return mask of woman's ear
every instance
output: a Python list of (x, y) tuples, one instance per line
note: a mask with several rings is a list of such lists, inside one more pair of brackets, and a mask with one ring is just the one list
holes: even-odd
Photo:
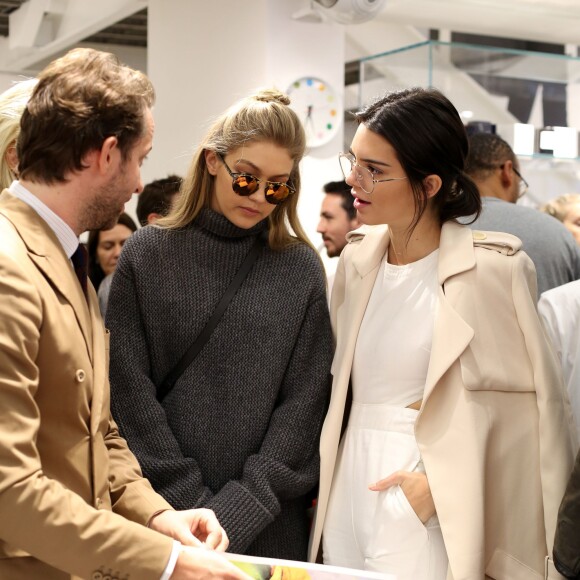
[(431, 198), (436, 195), (441, 188), (442, 184), (441, 178), (437, 174), (433, 174), (427, 176), (423, 181), (424, 187), (428, 198)]
[(204, 153), (206, 164), (209, 173), (214, 176), (217, 175), (219, 161), (217, 153), (215, 151), (206, 149)]
[(16, 143), (14, 140), (8, 147), (5, 153), (5, 160), (8, 165), (9, 169), (16, 175), (18, 174), (18, 160), (16, 148)]

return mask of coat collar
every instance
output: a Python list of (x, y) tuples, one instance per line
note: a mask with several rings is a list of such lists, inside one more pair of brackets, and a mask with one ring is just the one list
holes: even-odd
[(385, 224), (378, 226), (363, 226), (347, 234), (347, 239), (349, 242), (358, 240), (362, 240), (354, 252), (352, 258), (352, 264), (362, 279), (380, 264), (387, 250), (390, 238), (388, 228)]
[[(475, 266), (475, 258), (472, 233), (471, 229), (454, 221), (443, 223), (440, 241), (440, 255), (438, 267), (438, 282), (441, 286), (448, 278), (461, 272), (469, 270)], [(353, 254), (352, 263), (360, 276), (365, 277), (378, 266), (383, 259), (388, 247), (390, 238), (388, 228), (385, 224), (378, 226), (363, 226), (349, 233), (346, 239), (350, 241), (362, 240)]]
[(74, 272), (72, 265), (54, 232), (40, 216), (28, 205), (15, 197), (6, 190), (0, 194), (0, 211), (12, 224), (27, 248), (29, 256), (36, 266), (56, 290), (71, 304), (86, 342), (89, 355), (92, 361), (92, 333), (89, 306)]
[[(474, 331), (453, 308), (463, 287), (449, 283), (454, 276), (474, 268), (476, 264), (472, 229), (453, 221), (443, 224), (440, 241), (438, 270), (439, 296), (433, 336), (432, 349), (425, 389), (423, 407), (437, 383), (444, 374), (466, 349), (474, 335)], [(361, 240), (352, 257), (353, 266), (360, 277), (358, 281), (352, 280), (353, 293), (357, 298), (351, 308), (349, 320), (355, 329), (354, 336), (358, 333), (366, 305), (373, 287), (377, 272), (388, 248), (389, 234), (387, 226), (364, 226), (348, 234), (349, 241)], [(354, 353), (354, 339), (353, 344), (349, 345)]]
[(442, 228), (440, 243), (440, 255), (438, 267), (438, 280), (440, 285), (444, 285), (445, 281), (455, 275), (472, 269), (476, 265), (473, 241), (473, 235), (472, 231), (469, 227), (461, 225), (454, 221), (450, 221), (445, 223)]

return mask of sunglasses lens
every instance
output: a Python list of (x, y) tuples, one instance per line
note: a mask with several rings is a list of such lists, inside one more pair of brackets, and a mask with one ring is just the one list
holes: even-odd
[(287, 198), (290, 193), (290, 189), (287, 184), (282, 183), (278, 183), (268, 182), (265, 192), (266, 199), (269, 203), (274, 204), (278, 204), (282, 202)]
[(249, 175), (241, 174), (234, 178), (232, 185), (234, 192), (241, 196), (247, 196), (251, 195), (258, 189), (259, 185), (258, 181), (253, 177)]

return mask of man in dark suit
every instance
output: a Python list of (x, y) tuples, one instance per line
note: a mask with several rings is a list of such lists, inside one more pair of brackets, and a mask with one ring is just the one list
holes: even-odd
[(141, 190), (140, 166), (151, 148), (154, 128), (151, 111), (154, 95), (151, 83), (143, 74), (121, 65), (113, 55), (88, 49), (77, 49), (50, 64), (43, 72), (23, 114), (17, 152), (19, 178), (0, 197), (0, 578), (62, 580), (73, 577), (138, 579), (195, 578), (207, 573), (230, 579), (242, 577), (235, 567), (207, 547), (225, 550), (229, 541), (210, 510), (175, 511), (151, 488), (116, 427), (109, 410), (108, 333), (103, 326), (94, 289), (86, 280), (86, 257), (78, 239), (81, 232), (113, 225), (132, 194)]

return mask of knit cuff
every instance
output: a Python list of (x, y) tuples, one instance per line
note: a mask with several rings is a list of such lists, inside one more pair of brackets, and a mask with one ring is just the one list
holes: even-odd
[(246, 488), (236, 481), (230, 481), (213, 497), (206, 507), (213, 510), (217, 517), (220, 524), (226, 531), (230, 542), (228, 552), (243, 554), (262, 530), (274, 520), (273, 514), (269, 513), (265, 508)]

